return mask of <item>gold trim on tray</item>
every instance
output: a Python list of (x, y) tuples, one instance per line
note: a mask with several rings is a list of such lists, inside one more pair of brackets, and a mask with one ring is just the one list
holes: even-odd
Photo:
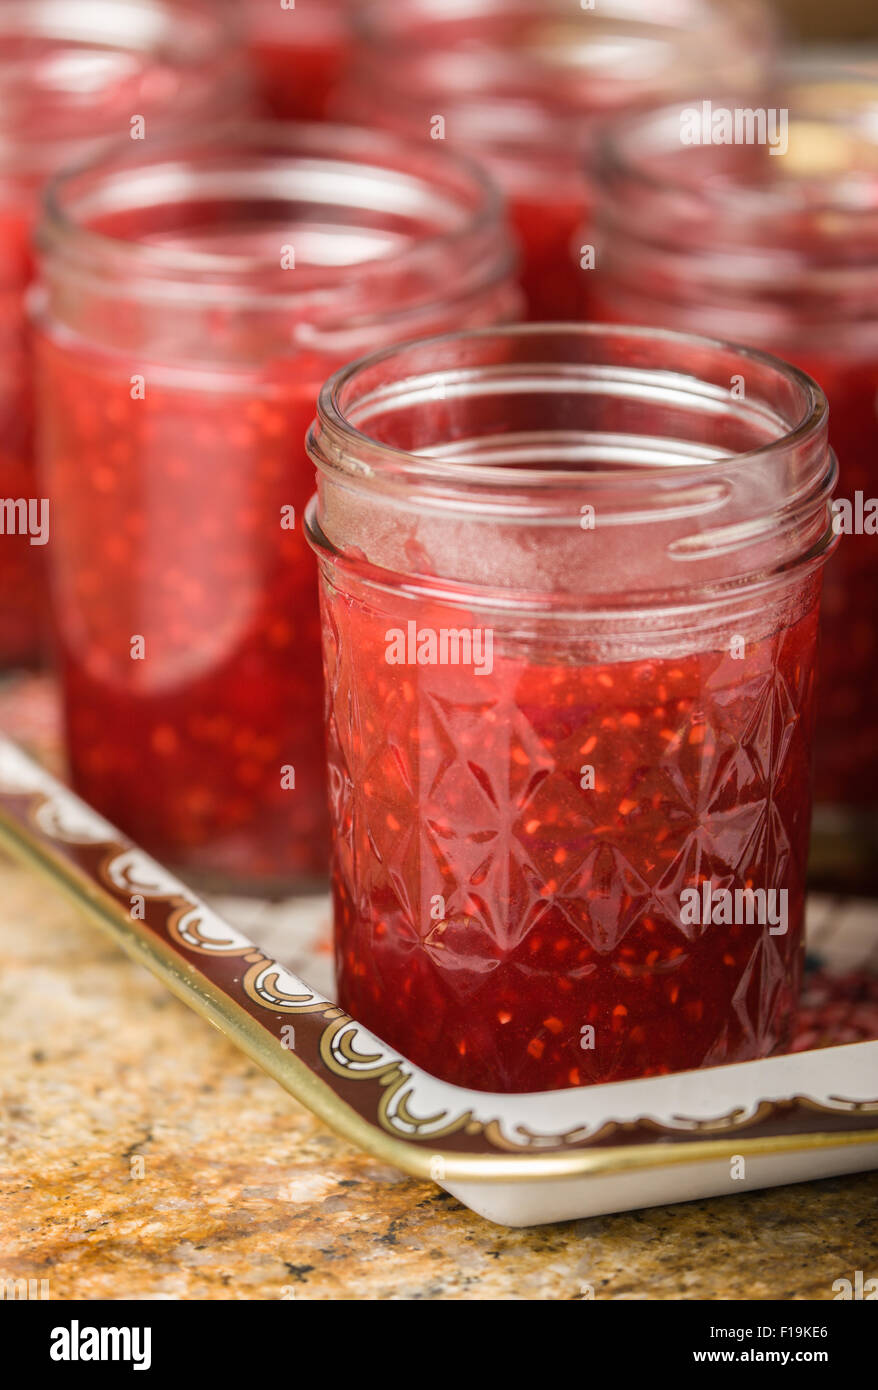
[[(648, 1115), (540, 1130), (537, 1111), (547, 1096), (506, 1097), (462, 1091), (418, 1070), (250, 941), (24, 754), (14, 743), (0, 737), (0, 843), (22, 862), (45, 876), (125, 950), (343, 1138), (413, 1176), (430, 1179), (440, 1161), (444, 1181), (499, 1181), (595, 1176), (698, 1162), (878, 1143), (878, 1099), (801, 1093), (735, 1105), (714, 1116)], [(619, 1086), (579, 1088), (578, 1094), (619, 1096)], [(575, 1092), (551, 1093), (560, 1109)], [(847, 1046), (848, 1054), (878, 1044), (862, 1043)], [(294, 1048), (288, 1044), (293, 1019)], [(741, 1069), (767, 1065), (752, 1061)]]

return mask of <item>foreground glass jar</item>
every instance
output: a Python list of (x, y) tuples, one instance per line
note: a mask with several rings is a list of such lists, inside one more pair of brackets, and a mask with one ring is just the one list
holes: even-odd
[(700, 95), (713, 84), (747, 86), (760, 78), (773, 48), (773, 30), (758, 0), (680, 0), (670, 14), (644, 0), (604, 0), (589, 10), (573, 0), (463, 0), (365, 0), (356, 11), (362, 35), (337, 101), (340, 115), (367, 125), (379, 124), (410, 136), (447, 144), (483, 161), (506, 193), (523, 253), (522, 279), (532, 319), (578, 319), (589, 235), (578, 235), (590, 204), (588, 177), (595, 119), (695, 88)]
[(262, 99), (269, 112), (280, 119), (322, 119), (346, 68), (351, 45), (351, 0), (300, 0), (294, 5), (282, 5), (279, 0), (245, 0), (244, 12), (248, 46), (254, 65)]
[[(878, 890), (878, 500), (878, 236), (878, 82), (861, 73), (807, 65), (794, 66), (774, 95), (774, 110), (786, 113), (787, 130), (765, 127), (777, 144), (688, 144), (681, 141), (681, 107), (666, 107), (620, 122), (608, 134), (597, 191), (597, 267), (591, 277), (593, 316), (612, 321), (643, 322), (689, 331), (719, 329), (729, 337), (779, 353), (817, 378), (830, 401), (832, 443), (840, 463), (839, 557), (828, 571), (824, 603), (816, 771), (814, 875), (828, 885)], [(715, 100), (714, 107), (734, 112), (746, 105), (738, 95)]]
[[(88, 4), (60, 4), (55, 0), (0, 0), (0, 498), (38, 501), (33, 469), (31, 371), (24, 299), (32, 275), (31, 232), (42, 187), (50, 174), (81, 157), (102, 138), (130, 134), (133, 140), (148, 140), (157, 126), (171, 118), (216, 118), (241, 110), (246, 96), (238, 61), (212, 5), (194, 0), (89, 0)], [(14, 531), (7, 523), (0, 532), (0, 666), (31, 663), (40, 656), (43, 622), (43, 540), (37, 528), (22, 530), (17, 520)], [(52, 517), (41, 517), (50, 533)]]
[(222, 887), (289, 890), (325, 872), (327, 829), (316, 573), (299, 524), (314, 478), (303, 447), (319, 386), (331, 370), (369, 347), (452, 325), (493, 323), (516, 315), (518, 294), (498, 196), (471, 167), (433, 151), (344, 127), (258, 127), (156, 143), (144, 155), (124, 149), (55, 183), (40, 232), (44, 292), (38, 308), (42, 478), (55, 506), (50, 572), (73, 781), (79, 793), (158, 856)]
[(328, 712), (337, 973), (341, 1005), (428, 1071), (465, 1086), (502, 1090), (557, 1088), (756, 1058), (788, 1042), (800, 976), (817, 620), (822, 562), (833, 544), (829, 500), (836, 465), (827, 448), (825, 398), (809, 378), (773, 359), (694, 336), (565, 326), (463, 334), (377, 354), (338, 373), (323, 389), (308, 446), (318, 469), (318, 493), (308, 510), (309, 537), (320, 558)]

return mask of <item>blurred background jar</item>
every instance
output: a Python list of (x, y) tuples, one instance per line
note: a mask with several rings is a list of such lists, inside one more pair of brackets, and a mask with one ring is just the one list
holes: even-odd
[[(358, 0), (243, 0), (243, 18), (247, 43), (259, 95), (266, 111), (279, 119), (322, 119), (344, 73), (351, 52), (353, 12)], [(225, 0), (232, 10), (241, 15), (241, 0)]]
[[(169, 119), (214, 118), (243, 108), (246, 86), (238, 54), (212, 4), (195, 0), (82, 0), (67, 4), (52, 0), (0, 0), (0, 498), (35, 500), (30, 369), (24, 299), (32, 275), (31, 232), (41, 190), (50, 174), (81, 158), (103, 138), (130, 135), (132, 141), (144, 140)], [(8, 512), (0, 539), (0, 667), (36, 663), (42, 649), (43, 549), (18, 529), (12, 535)]]
[(345, 127), (277, 125), (184, 136), (143, 149), (121, 148), (53, 185), (39, 235), (43, 288), (37, 303), (42, 485), (54, 498), (55, 520), (48, 558), (72, 780), (82, 796), (159, 857), (216, 887), (265, 891), (304, 889), (323, 879), (328, 851), (323, 699), (315, 567), (300, 528), (301, 511), (314, 486), (303, 444), (320, 386), (330, 371), (369, 348), (427, 333), (516, 319), (521, 306), (500, 196), (479, 170), (445, 152)]
[[(692, 114), (677, 104), (620, 121), (607, 133), (594, 210), (596, 266), (589, 279), (588, 309), (598, 318), (707, 332), (769, 350), (803, 367), (822, 385), (830, 404), (830, 438), (840, 465), (838, 529), (843, 539), (825, 575), (816, 773), (817, 808), (812, 869), (816, 882), (874, 891), (878, 886), (878, 506), (878, 438), (878, 81), (851, 69), (796, 63), (772, 90), (772, 110), (788, 113), (787, 149), (765, 143), (685, 144), (680, 131)], [(714, 99), (713, 107), (733, 112), (752, 103), (736, 94)]]
[(340, 116), (366, 124), (375, 124), (460, 150), (483, 161), (504, 189), (524, 255), (523, 280), (532, 319), (576, 319), (582, 275), (579, 231), (590, 202), (587, 174), (597, 117), (709, 85), (747, 87), (761, 79), (774, 48), (774, 24), (758, 0), (680, 0), (672, 6), (633, 0), (603, 0), (590, 10), (574, 0), (392, 0), (362, 0), (356, 10), (359, 36), (350, 71), (336, 103)]

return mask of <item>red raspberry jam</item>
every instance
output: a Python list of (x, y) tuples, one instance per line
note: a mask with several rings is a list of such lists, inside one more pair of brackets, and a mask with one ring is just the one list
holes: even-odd
[[(807, 749), (812, 719), (817, 592), (797, 623), (755, 644), (743, 663), (718, 650), (677, 658), (576, 666), (500, 657), (486, 680), (452, 667), (420, 667), (408, 681), (384, 663), (386, 629), (407, 626), (409, 605), (381, 606), (330, 598), (327, 603), (328, 668), (332, 694), (330, 764), (339, 790), (335, 884), (338, 982), (345, 1008), (379, 1035), (388, 1035), (388, 1000), (400, 1000), (391, 1040), (408, 1058), (448, 1080), (476, 1088), (527, 1091), (643, 1076), (765, 1055), (786, 1043), (799, 982), (805, 856), (810, 798)], [(680, 928), (681, 891), (705, 884), (787, 884), (791, 930), (771, 943), (757, 923), (705, 931)], [(438, 610), (431, 617), (441, 629), (468, 625), (460, 612)], [(583, 1050), (582, 1028), (594, 1027), (601, 1046)], [(581, 766), (595, 766), (594, 789), (582, 790)]]
[(760, 76), (773, 45), (772, 29), (758, 0), (681, 0), (671, 17), (655, 4), (604, 0), (590, 9), (568, 0), (445, 0), (365, 0), (358, 14), (364, 39), (353, 52), (349, 71), (338, 95), (337, 109), (346, 118), (453, 146), (484, 161), (504, 190), (522, 249), (522, 282), (534, 320), (576, 319), (590, 235), (580, 231), (589, 206), (588, 176), (592, 160), (594, 123), (611, 113), (711, 82), (748, 82)]
[[(764, 1056), (790, 1043), (800, 979), (820, 564), (832, 541), (828, 497), (835, 470), (826, 446), (825, 405), (816, 386), (783, 365), (700, 339), (573, 327), (475, 334), (379, 355), (339, 374), (322, 393), (310, 447), (318, 469), (319, 495), (309, 511), (310, 538), (321, 560), (327, 688), (337, 971), (341, 1004), (410, 1060), (446, 1080), (478, 1089), (525, 1092), (650, 1075)], [(727, 384), (738, 370), (746, 378), (749, 404), (738, 409)]]
[[(132, 134), (134, 119), (142, 119), (144, 136), (172, 115), (215, 117), (242, 107), (242, 85), (236, 57), (210, 4), (134, 0), (122, 6), (114, 0), (91, 0), (87, 6), (39, 0), (0, 0), (0, 499), (37, 499), (39, 495), (33, 467), (31, 377), (25, 298), (32, 272), (30, 240), (40, 189), (52, 171), (82, 158), (100, 138)], [(0, 528), (0, 665), (30, 664), (40, 657), (43, 623), (43, 549), (16, 525)]]
[[(32, 467), (32, 429), (29, 386), (29, 367), (25, 329), (24, 296), (30, 274), (29, 219), (24, 210), (18, 211), (0, 206), (0, 500), (34, 499), (37, 495)], [(39, 658), (42, 619), (41, 548), (31, 544), (30, 536), (4, 517), (0, 529), (0, 666), (30, 664)]]
[(321, 119), (327, 117), (329, 104), (346, 68), (351, 42), (349, 5), (343, 0), (298, 0), (294, 6), (282, 6), (279, 0), (245, 0), (248, 46), (255, 69), (259, 92), (267, 111), (279, 119)]
[[(666, 108), (622, 121), (609, 133), (597, 198), (598, 258), (588, 310), (597, 318), (703, 332), (719, 324), (726, 335), (783, 355), (820, 381), (830, 405), (830, 440), (840, 463), (839, 501), (850, 502), (850, 524), (839, 514), (841, 545), (826, 573), (821, 638), (815, 790), (818, 809), (813, 868), (818, 877), (839, 886), (878, 889), (878, 643), (878, 266), (878, 81), (825, 66), (793, 70), (775, 98), (789, 113), (786, 155), (773, 157), (766, 146), (681, 145), (679, 108)], [(713, 104), (734, 109), (742, 100), (727, 98)]]
[(449, 157), (344, 128), (289, 126), (173, 141), (142, 156), (126, 150), (58, 183), (41, 231), (45, 304), (39, 323), (43, 477), (55, 501), (56, 523), (49, 559), (71, 770), (77, 791), (157, 856), (219, 886), (275, 891), (302, 887), (326, 874), (327, 822), (316, 570), (300, 525), (314, 476), (303, 447), (320, 383), (342, 361), (374, 342), (390, 342), (419, 329), (506, 320), (519, 305), (498, 197), (480, 176)]
[[(153, 378), (154, 365), (132, 357), (118, 359), (46, 337), (39, 348), (49, 476), (57, 519), (57, 538), (51, 557), (55, 624), (67, 720), (67, 744), (72, 781), (83, 796), (162, 860), (242, 883), (309, 882), (325, 873), (327, 827), (319, 627), (315, 576), (298, 527), (282, 528), (283, 508), (292, 507), (298, 519), (314, 484), (299, 444), (307, 432), (326, 359), (305, 360), (257, 378), (225, 371), (201, 388)], [(148, 377), (145, 397), (131, 400), (131, 375), (139, 371)], [(144, 660), (131, 660), (132, 637), (144, 636)], [(293, 766), (295, 786), (281, 772)]]

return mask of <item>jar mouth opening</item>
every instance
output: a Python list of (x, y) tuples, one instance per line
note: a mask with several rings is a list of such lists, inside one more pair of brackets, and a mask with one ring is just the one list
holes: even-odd
[(428, 272), (465, 279), (471, 261), (483, 272), (486, 255), (498, 262), (496, 277), (508, 272), (511, 252), (503, 237), (501, 197), (482, 170), (463, 159), (390, 136), (348, 126), (254, 122), (228, 131), (213, 127), (151, 141), (145, 155), (127, 141), (51, 181), (37, 240), (42, 252), (94, 278), (127, 276), (123, 294), (259, 303), (312, 304), (326, 316), (340, 291), (385, 299), (408, 279), (427, 292)]
[[(382, 350), (340, 369), (323, 387), (307, 447), (319, 470), (349, 474), (353, 484), (376, 490), (416, 485), (459, 495), (471, 487), (503, 508), (514, 496), (523, 507), (538, 506), (561, 488), (566, 498), (578, 488), (600, 485), (617, 492), (652, 481), (680, 489), (800, 451), (810, 457), (824, 454), (828, 407), (821, 388), (801, 370), (765, 353), (706, 337), (649, 328), (587, 324), (527, 324), (448, 335)], [(638, 405), (659, 405), (675, 434), (638, 434)], [(542, 413), (555, 413), (558, 422), (546, 428), (525, 428)], [(432, 413), (437, 419), (434, 439), (418, 420)], [(420, 429), (418, 447), (400, 447), (400, 440)], [(748, 374), (762, 397), (746, 398)], [(619, 414), (612, 428), (604, 428), (609, 411)], [(467, 416), (478, 410), (480, 434)], [(735, 396), (735, 377), (742, 383), (743, 395)], [(781, 405), (767, 401), (768, 393), (781, 397)]]
[(582, 612), (641, 599), (651, 610), (671, 610), (683, 595), (709, 601), (789, 579), (822, 562), (835, 543), (829, 502), (838, 471), (827, 443), (827, 404), (819, 387), (800, 371), (765, 354), (694, 335), (623, 326), (530, 324), (440, 337), (381, 352), (338, 372), (323, 389), (306, 447), (317, 469), (317, 505), (308, 512), (308, 538), (322, 556), (382, 572), (386, 584), (403, 574), (428, 584), (458, 581), (490, 605), (514, 595), (532, 605), (580, 602)]
[[(233, 44), (214, 7), (205, 0), (80, 0), (0, 0), (0, 169), (37, 166), (47, 170), (68, 159), (78, 144), (106, 137), (111, 118), (106, 108), (113, 99), (124, 111), (124, 127), (135, 112), (204, 106), (208, 94), (196, 80), (227, 66), (237, 89), (243, 80)], [(221, 99), (229, 102), (228, 87)]]
[[(869, 232), (869, 256), (878, 259), (878, 77), (845, 64), (821, 65), (802, 59), (785, 64), (779, 94), (773, 107), (757, 106), (752, 94), (730, 91), (699, 102), (682, 100), (653, 107), (607, 124), (601, 131), (598, 150), (599, 212), (613, 220), (634, 202), (646, 218), (644, 239), (692, 233), (683, 250), (724, 248), (773, 247), (792, 254), (802, 249), (805, 236), (832, 245), (860, 225)], [(654, 226), (648, 217), (652, 210), (658, 220)]]

